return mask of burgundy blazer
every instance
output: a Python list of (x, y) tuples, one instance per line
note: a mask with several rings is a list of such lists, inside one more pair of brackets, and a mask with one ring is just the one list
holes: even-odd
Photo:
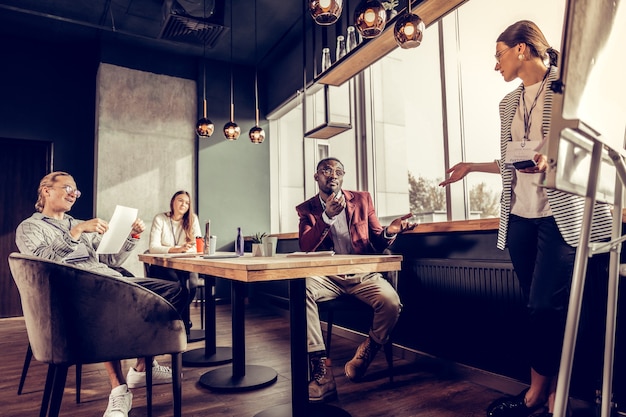
[[(365, 254), (380, 253), (390, 245), (394, 239), (385, 239), (384, 234), (384, 229), (377, 218), (371, 195), (367, 192), (342, 190), (346, 201), (346, 207), (343, 212), (345, 214), (351, 237), (353, 253), (358, 254)], [(299, 216), (299, 246), (302, 251), (333, 250), (333, 242), (330, 233), (330, 226), (325, 223), (322, 217), (323, 208), (318, 194), (297, 206), (296, 210)]]

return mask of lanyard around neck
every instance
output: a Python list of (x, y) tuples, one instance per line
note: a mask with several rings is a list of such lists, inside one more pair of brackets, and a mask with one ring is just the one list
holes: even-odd
[(525, 89), (522, 83), (522, 98), (521, 102), (523, 111), (524, 131), (524, 136), (523, 141), (529, 140), (529, 138), (532, 122), (532, 113), (545, 86), (549, 70), (547, 70), (541, 82), (540, 86), (530, 107), (530, 109), (527, 108), (525, 100)]
[(180, 228), (177, 235), (174, 231), (174, 229), (172, 219), (170, 216), (169, 219), (172, 234), (174, 241), (174, 245), (177, 246), (178, 244), (178, 240), (180, 233)]

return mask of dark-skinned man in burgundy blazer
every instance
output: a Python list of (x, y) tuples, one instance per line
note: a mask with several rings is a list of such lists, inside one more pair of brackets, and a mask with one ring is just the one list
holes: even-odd
[[(377, 218), (371, 196), (368, 192), (341, 190), (345, 172), (343, 164), (338, 159), (330, 157), (322, 160), (318, 163), (314, 177), (319, 189), (319, 193), (296, 207), (299, 218), (299, 243), (301, 251), (333, 251), (338, 254), (367, 254), (380, 253), (390, 245), (398, 234), (415, 228), (418, 224), (407, 221), (412, 215), (408, 214), (393, 220), (389, 226), (383, 227)], [(344, 294), (356, 297), (373, 308), (374, 314), (368, 337), (359, 345), (353, 358), (345, 364), (344, 371), (350, 381), (357, 381), (363, 377), (369, 365), (382, 345), (386, 343), (398, 319), (402, 307), (398, 295), (393, 287), (380, 273), (373, 273), (306, 277), (307, 336), (311, 376), (309, 384), (309, 402), (328, 401), (337, 398), (336, 386), (325, 346), (320, 323), (317, 302), (328, 301)]]

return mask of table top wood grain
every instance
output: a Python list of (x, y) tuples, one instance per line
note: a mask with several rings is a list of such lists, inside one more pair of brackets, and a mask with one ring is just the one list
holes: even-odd
[(289, 256), (289, 254), (278, 254), (273, 257), (252, 257), (250, 253), (240, 257), (230, 258), (205, 258), (200, 254), (196, 255), (190, 254), (185, 257), (160, 254), (139, 254), (139, 260), (144, 263), (224, 278), (237, 281), (250, 282), (258, 282), (284, 280), (307, 277), (313, 275), (332, 275), (396, 271), (401, 269), (402, 255), (337, 255)]

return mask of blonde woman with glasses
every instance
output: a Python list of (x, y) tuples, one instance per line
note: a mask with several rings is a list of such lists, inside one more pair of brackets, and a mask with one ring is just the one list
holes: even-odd
[[(118, 254), (98, 255), (96, 251), (102, 239), (102, 235), (108, 230), (108, 222), (102, 219), (96, 218), (84, 221), (76, 219), (68, 214), (81, 194), (72, 176), (65, 172), (57, 171), (46, 175), (40, 182), (35, 214), (20, 223), (16, 231), (16, 244), (21, 253), (33, 255), (56, 261), (75, 265), (87, 270), (111, 276), (130, 280), (160, 295), (174, 305), (179, 313), (183, 311), (186, 300), (186, 291), (182, 290), (180, 284), (158, 279), (129, 277), (125, 277), (115, 268), (121, 266), (135, 248), (145, 228), (143, 221), (139, 218), (133, 223), (131, 231)], [(138, 358), (135, 366), (130, 368), (125, 378), (120, 361), (106, 362), (104, 365), (112, 387), (104, 417), (127, 417), (132, 407), (132, 393), (128, 389), (146, 386), (146, 364), (144, 358)], [(171, 368), (159, 365), (155, 360), (152, 365), (153, 384), (163, 384), (172, 382)]]

